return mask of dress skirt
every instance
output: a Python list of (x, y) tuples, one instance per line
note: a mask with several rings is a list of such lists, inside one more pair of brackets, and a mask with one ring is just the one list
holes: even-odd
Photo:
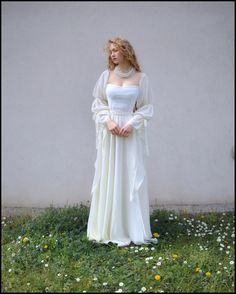
[[(88, 239), (107, 244), (110, 242), (115, 243), (119, 246), (127, 246), (132, 242), (137, 245), (145, 243), (153, 242), (157, 239), (152, 239), (152, 235), (150, 227), (150, 217), (148, 187), (146, 168), (146, 164), (145, 141), (142, 130), (133, 129), (131, 133), (128, 137), (123, 137), (111, 134), (105, 124), (100, 124), (97, 130), (97, 157), (95, 163), (95, 172), (91, 192), (92, 197), (88, 222), (87, 233)], [(121, 127), (132, 118), (132, 112), (111, 111), (110, 115), (113, 120)]]

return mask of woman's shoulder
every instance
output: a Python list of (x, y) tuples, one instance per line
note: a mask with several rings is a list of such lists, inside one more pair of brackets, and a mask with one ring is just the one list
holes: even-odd
[(110, 70), (109, 72), (109, 69), (105, 69), (101, 74), (101, 75), (105, 75), (109, 74)]
[(147, 74), (146, 73), (141, 71), (140, 73), (141, 77), (147, 77)]
[(141, 84), (148, 81), (149, 79), (148, 75), (144, 72), (140, 72), (140, 84)]
[(105, 70), (100, 74), (98, 78), (98, 82), (103, 83), (101, 82), (105, 82), (109, 75), (109, 72), (107, 68), (106, 70)]
[(109, 70), (107, 69), (105, 70), (101, 73), (99, 78), (102, 79), (106, 79), (104, 78), (108, 77), (109, 73)]

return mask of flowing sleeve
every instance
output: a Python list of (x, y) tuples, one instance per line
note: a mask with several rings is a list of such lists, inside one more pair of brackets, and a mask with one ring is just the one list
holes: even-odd
[(106, 70), (101, 74), (94, 87), (93, 91), (93, 95), (94, 99), (92, 105), (91, 110), (93, 114), (93, 119), (96, 124), (102, 123), (100, 124), (105, 124), (109, 117), (109, 108), (107, 99), (104, 91), (106, 80), (108, 75), (108, 71)]
[(142, 139), (144, 146), (145, 153), (148, 157), (149, 153), (148, 139), (147, 132), (147, 123), (153, 116), (154, 111), (153, 110), (153, 103), (152, 105), (153, 97), (153, 91), (151, 86), (150, 81), (147, 75), (143, 73), (143, 76), (141, 77), (140, 84), (140, 92), (136, 102), (136, 109), (133, 114), (133, 116), (127, 123), (131, 124), (134, 128), (139, 134), (141, 139)]
[(144, 75), (141, 79), (140, 84), (140, 93), (137, 100), (136, 105), (136, 110), (132, 118), (128, 123), (132, 125), (137, 130), (144, 126), (147, 126), (147, 122), (153, 117), (153, 103), (152, 105), (153, 97), (153, 91), (148, 77), (145, 73)]
[(91, 110), (93, 114), (92, 118), (95, 122), (96, 134), (96, 149), (98, 149), (100, 142), (101, 144), (104, 129), (106, 129), (105, 126), (106, 121), (107, 121), (110, 116), (110, 112), (107, 99), (105, 92), (105, 87), (109, 75), (109, 71), (105, 70), (100, 76), (97, 81), (94, 87), (92, 95), (93, 95), (94, 99), (92, 103)]

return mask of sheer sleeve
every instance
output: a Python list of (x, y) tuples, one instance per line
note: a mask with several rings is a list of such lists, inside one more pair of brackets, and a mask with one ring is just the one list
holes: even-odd
[(100, 123), (105, 124), (109, 117), (109, 109), (108, 102), (106, 96), (104, 92), (104, 86), (106, 82), (106, 79), (108, 75), (108, 71), (106, 70), (101, 74), (94, 87), (93, 92), (93, 96), (95, 99), (94, 98), (91, 108), (92, 113), (93, 111), (93, 118), (96, 123)]
[(132, 118), (128, 123), (132, 125), (135, 129), (139, 129), (143, 126), (146, 126), (148, 121), (153, 117), (153, 103), (152, 105), (153, 97), (153, 91), (148, 77), (145, 73), (141, 78), (140, 85), (140, 93), (136, 103), (136, 110)]
[(141, 77), (140, 84), (140, 92), (136, 102), (136, 108), (133, 114), (133, 116), (127, 123), (132, 125), (134, 128), (139, 134), (142, 141), (143, 141), (145, 153), (148, 157), (149, 151), (147, 131), (147, 123), (153, 116), (153, 103), (152, 105), (153, 97), (153, 92), (149, 79), (147, 75), (143, 73)]

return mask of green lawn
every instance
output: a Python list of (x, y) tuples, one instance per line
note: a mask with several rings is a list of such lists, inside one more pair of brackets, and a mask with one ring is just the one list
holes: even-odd
[(139, 293), (148, 292), (188, 292), (234, 292), (234, 267), (235, 251), (234, 212), (198, 214), (192, 215), (185, 212), (178, 214), (172, 211), (156, 210), (151, 215), (152, 232), (159, 240), (158, 244), (141, 245), (137, 246), (133, 244), (126, 248), (118, 247), (113, 244), (106, 245), (94, 243), (87, 240), (86, 232), (89, 207), (82, 205), (60, 209), (52, 207), (37, 217), (21, 216), (10, 218), (2, 218), (2, 292), (96, 292), (100, 293), (131, 292)]

